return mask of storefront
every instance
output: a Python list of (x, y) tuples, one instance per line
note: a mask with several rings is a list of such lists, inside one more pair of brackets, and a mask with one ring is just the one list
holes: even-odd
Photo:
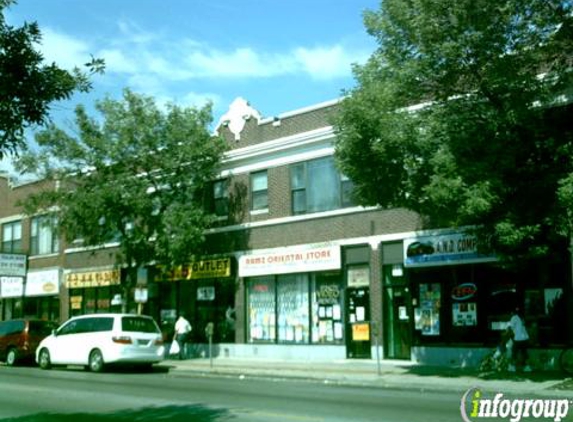
[(166, 338), (171, 338), (177, 315), (184, 314), (193, 327), (191, 338), (192, 343), (206, 343), (205, 329), (210, 322), (214, 324), (213, 341), (219, 343), (233, 343), (235, 339), (235, 286), (231, 258), (225, 257), (196, 261), (184, 266), (169, 269), (160, 267), (155, 269), (153, 276), (154, 282), (150, 284), (150, 296), (149, 311), (159, 322)]
[(24, 289), (27, 270), (27, 256), (22, 254), (0, 254), (0, 320), (9, 320), (15, 318), (20, 318), (24, 316)]
[[(564, 290), (567, 267), (567, 259), (554, 259), (551, 265), (524, 262), (512, 267), (501, 266), (493, 255), (482, 255), (477, 252), (475, 238), (461, 233), (446, 233), (405, 239), (403, 243), (403, 273), (398, 277), (390, 273), (395, 265), (385, 265), (385, 292), (387, 299), (392, 292), (394, 297), (386, 302), (390, 306), (385, 315), (385, 325), (390, 332), (394, 323), (394, 335), (400, 337), (400, 330), (395, 329), (396, 321), (409, 322), (401, 328), (409, 331), (411, 337), (414, 359), (443, 364), (475, 364), (476, 349), (489, 348), (498, 343), (513, 310), (518, 307), (523, 311), (533, 347), (546, 347), (560, 342), (559, 334), (554, 327), (564, 300)], [(398, 292), (407, 300), (401, 301)]]
[(113, 267), (98, 268), (77, 270), (68, 270), (64, 272), (64, 280), (65, 286), (68, 290), (69, 308), (69, 316), (98, 313), (117, 312), (121, 312), (123, 303), (121, 283), (121, 271)]
[[(348, 357), (370, 357), (370, 295), (369, 247), (359, 248), (366, 253), (353, 254), (342, 251), (339, 245), (316, 245), (312, 244), (264, 250), (252, 251), (239, 258), (239, 277), (243, 277), (245, 289), (245, 308), (246, 340), (248, 344), (292, 346), (337, 346)], [(343, 260), (343, 256), (361, 256), (357, 259)]]
[(25, 284), (24, 315), (29, 316), (33, 316), (40, 319), (54, 321), (60, 321), (60, 276), (61, 272), (59, 268), (39, 270), (28, 271)]

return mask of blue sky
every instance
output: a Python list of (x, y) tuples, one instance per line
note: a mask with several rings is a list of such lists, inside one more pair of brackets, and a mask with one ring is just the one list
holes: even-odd
[[(75, 95), (72, 101), (53, 104), (55, 122), (70, 122), (73, 118), (73, 108), (78, 102), (90, 106), (94, 101), (107, 95), (118, 99), (124, 87), (156, 98), (159, 104), (171, 101), (183, 105), (202, 105), (208, 100), (213, 102), (215, 123), (237, 96), (243, 97), (265, 117), (276, 115), (340, 97), (342, 90), (354, 86), (350, 64), (364, 62), (376, 48), (375, 40), (366, 33), (362, 19), (363, 10), (379, 8), (379, 0), (42, 0), (20, 0), (6, 12), (7, 21), (14, 26), (26, 21), (38, 21), (43, 35), (42, 51), (46, 59), (66, 68), (88, 62), (91, 55), (106, 59), (106, 73), (93, 77), (94, 89), (90, 94)], [(10, 166), (0, 162), (0, 169)]]

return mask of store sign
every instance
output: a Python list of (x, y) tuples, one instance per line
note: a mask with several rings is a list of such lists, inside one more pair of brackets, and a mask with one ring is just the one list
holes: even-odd
[(0, 297), (7, 298), (22, 297), (24, 292), (24, 277), (10, 277), (2, 276), (0, 279)]
[(26, 277), (26, 265), (27, 259), (26, 255), (20, 254), (12, 254), (0, 253), (0, 275), (7, 276)]
[(451, 296), (453, 300), (463, 301), (472, 298), (477, 292), (477, 286), (473, 283), (463, 283), (452, 288)]
[(148, 289), (139, 287), (140, 288), (135, 288), (134, 293), (134, 301), (137, 303), (146, 303), (148, 300)]
[(287, 274), (291, 273), (321, 271), (337, 269), (341, 269), (341, 260), (340, 247), (336, 246), (324, 246), (307, 245), (303, 246), (270, 249), (262, 252), (256, 251), (256, 252), (244, 255), (239, 258), (239, 277), (247, 277), (274, 274)]
[(480, 254), (477, 249), (477, 242), (476, 237), (462, 233), (455, 234), (428, 236), (421, 236), (404, 240), (404, 266), (411, 267), (454, 265), (484, 262), (492, 262), (497, 260), (496, 256)]
[(159, 267), (160, 272), (156, 278), (159, 281), (174, 281), (179, 280), (202, 279), (230, 277), (231, 273), (231, 258), (222, 258), (220, 259), (212, 259), (196, 261), (190, 264), (168, 269), (164, 267)]
[(29, 272), (26, 279), (25, 288), (25, 296), (38, 296), (55, 295), (59, 294), (60, 272), (57, 268), (50, 270)]
[(200, 301), (211, 301), (215, 300), (215, 287), (213, 286), (205, 286), (203, 287), (199, 287), (197, 290), (197, 300)]
[(120, 272), (118, 269), (109, 269), (111, 270), (65, 273), (65, 284), (68, 289), (79, 288), (104, 287), (104, 286), (117, 285), (121, 283)]

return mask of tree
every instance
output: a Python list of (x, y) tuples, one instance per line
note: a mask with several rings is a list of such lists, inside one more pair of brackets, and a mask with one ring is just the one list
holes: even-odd
[(570, 121), (572, 108), (564, 99), (572, 85), (573, 30), (573, 3), (569, 0), (384, 0), (379, 10), (366, 12), (364, 20), (368, 33), (376, 38), (379, 46), (365, 65), (353, 68), (357, 86), (348, 92), (335, 125), (337, 131), (336, 156), (342, 171), (355, 182), (357, 198), (364, 204), (386, 207), (406, 207), (428, 218), (428, 227), (472, 227), (501, 257), (518, 259), (545, 256), (554, 244), (569, 236), (573, 227), (573, 131)]
[(50, 103), (59, 100), (69, 99), (75, 91), (85, 92), (91, 89), (89, 74), (103, 72), (104, 60), (94, 58), (87, 64), (88, 72), (83, 72), (78, 68), (68, 71), (60, 68), (54, 63), (45, 65), (43, 55), (36, 49), (42, 38), (37, 22), (27, 23), (17, 28), (7, 24), (4, 17), (4, 9), (16, 2), (13, 0), (0, 0), (0, 160), (7, 153), (16, 153), (25, 147), (24, 130), (31, 125), (45, 125), (50, 108)]
[(42, 190), (23, 201), (26, 212), (30, 214), (45, 210), (54, 210), (61, 233), (68, 242), (80, 239), (88, 246), (101, 246), (114, 240), (118, 242), (117, 263), (128, 268), (128, 278), (124, 286), (126, 295), (135, 283), (137, 269), (153, 262), (170, 266), (186, 263), (196, 254), (200, 254), (205, 230), (213, 218), (204, 208), (206, 188), (214, 177), (226, 146), (222, 138), (214, 137), (207, 131), (212, 118), (210, 105), (200, 108), (184, 108), (171, 104), (163, 110), (156, 105), (153, 99), (125, 90), (122, 100), (105, 99), (96, 103), (96, 109), (103, 117), (99, 120), (89, 117), (83, 106), (78, 106), (75, 111), (78, 133), (74, 137), (53, 124), (35, 136), (40, 150), (24, 153), (17, 162), (18, 169), (36, 174), (56, 188)]

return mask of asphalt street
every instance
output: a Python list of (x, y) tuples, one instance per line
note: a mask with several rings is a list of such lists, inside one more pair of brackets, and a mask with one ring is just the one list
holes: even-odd
[(354, 421), (410, 422), (425, 421), (460, 421), (460, 394), (455, 392), (409, 390), (386, 388), (372, 388), (323, 383), (312, 380), (284, 380), (223, 376), (208, 376), (181, 371), (173, 371), (166, 367), (160, 367), (149, 373), (125, 370), (94, 374), (77, 368), (43, 371), (34, 367), (13, 368), (0, 366), (0, 422), (95, 421), (101, 422), (114, 421), (255, 421), (343, 422)]

